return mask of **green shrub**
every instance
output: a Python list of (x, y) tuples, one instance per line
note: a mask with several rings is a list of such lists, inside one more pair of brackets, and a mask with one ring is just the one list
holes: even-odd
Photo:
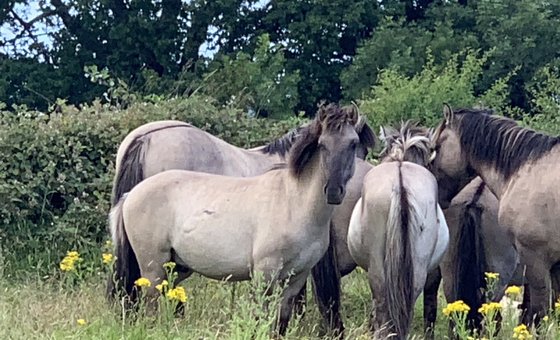
[[(116, 110), (98, 103), (78, 109), (70, 106), (61, 106), (62, 112), (50, 116), (21, 109), (15, 114), (11, 112), (0, 112), (0, 217), (4, 226), (0, 232), (0, 240), (5, 243), (4, 252), (10, 254), (12, 245), (19, 248), (13, 251), (20, 254), (57, 253), (60, 257), (70, 248), (99, 243), (107, 236), (106, 221), (114, 171), (114, 159), (119, 143), (133, 129), (147, 122), (165, 119), (174, 119), (189, 122), (233, 144), (243, 147), (255, 147), (281, 135), (300, 122), (296, 118), (283, 121), (249, 118), (240, 111), (232, 109), (218, 109), (211, 99), (198, 97), (153, 103), (137, 103), (124, 110)], [(51, 254), (46, 262), (52, 261)]]
[(404, 75), (400, 72), (390, 68), (382, 71), (378, 79), (378, 85), (374, 86), (370, 96), (360, 102), (360, 108), (369, 115), (369, 119), (377, 125), (392, 124), (402, 120), (413, 119), (423, 124), (433, 125), (440, 121), (443, 103), (448, 103), (454, 107), (462, 107), (483, 106), (493, 108), (500, 112), (506, 108), (507, 98), (507, 79), (500, 79), (486, 92), (480, 96), (476, 95), (474, 86), (484, 71), (484, 66), (488, 57), (488, 52), (479, 57), (476, 51), (467, 51), (462, 54), (456, 54), (442, 67), (436, 66), (430, 54), (426, 64), (421, 72), (411, 77)]

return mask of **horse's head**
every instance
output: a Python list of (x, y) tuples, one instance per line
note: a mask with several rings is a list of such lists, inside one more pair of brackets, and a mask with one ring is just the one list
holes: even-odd
[(320, 172), (325, 183), (323, 189), (326, 197), (327, 203), (337, 205), (341, 203), (346, 193), (346, 184), (354, 174), (356, 150), (359, 143), (359, 137), (355, 127), (358, 121), (358, 114), (356, 109), (341, 108), (335, 104), (330, 104), (326, 106), (321, 106), (315, 118), (310, 125), (297, 141), (290, 155), (290, 167), (294, 175), (299, 176), (310, 159), (317, 154), (319, 158)]
[(449, 205), (453, 197), (467, 184), (473, 179), (476, 175), (471, 166), (466, 152), (462, 149), (460, 134), (460, 117), (457, 116), (449, 105), (445, 104), (443, 111), (444, 118), (431, 137), (436, 153), (431, 166), (431, 170), (438, 182), (439, 198), (440, 204), (444, 209)]
[(396, 129), (391, 127), (381, 127), (380, 138), (383, 141), (384, 147), (380, 155), (382, 162), (393, 161), (408, 161), (422, 166), (427, 167), (435, 155), (430, 138), (431, 130), (418, 126), (410, 121), (402, 122)]

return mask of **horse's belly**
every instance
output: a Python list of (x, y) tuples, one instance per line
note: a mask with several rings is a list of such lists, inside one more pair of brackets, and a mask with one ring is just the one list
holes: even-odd
[(190, 269), (204, 276), (216, 279), (243, 280), (249, 279), (252, 265), (251, 255), (252, 243), (251, 237), (240, 228), (235, 228), (237, 232), (231, 232), (228, 227), (220, 228), (206, 228), (202, 226), (184, 233), (173, 240), (173, 248), (179, 260)]

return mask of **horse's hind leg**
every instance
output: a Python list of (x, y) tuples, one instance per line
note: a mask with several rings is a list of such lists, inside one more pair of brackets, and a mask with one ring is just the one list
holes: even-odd
[(157, 309), (157, 299), (160, 295), (159, 291), (155, 288), (157, 284), (161, 283), (166, 277), (166, 273), (163, 264), (171, 260), (171, 254), (168, 252), (157, 251), (159, 252), (145, 253), (141, 253), (137, 255), (139, 265), (142, 276), (150, 281), (150, 286), (142, 289), (146, 300), (148, 310), (152, 312)]
[(288, 280), (288, 284), (284, 289), (280, 306), (278, 318), (277, 323), (275, 328), (277, 333), (281, 336), (283, 336), (286, 334), (287, 328), (289, 322), (296, 298), (298, 294), (306, 282), (309, 272), (304, 272), (291, 277)]
[[(186, 267), (182, 266), (177, 266), (177, 277), (174, 283), (175, 288), (178, 284), (192, 275), (193, 271)], [(181, 302), (179, 302), (176, 307), (175, 310), (175, 315), (180, 317), (184, 317), (185, 313), (185, 303)]]
[(424, 316), (425, 338), (429, 340), (430, 339), (434, 339), (434, 326), (436, 321), (437, 313), (437, 295), (440, 284), (442, 278), (440, 268), (438, 267), (428, 274), (425, 287), (424, 288)]

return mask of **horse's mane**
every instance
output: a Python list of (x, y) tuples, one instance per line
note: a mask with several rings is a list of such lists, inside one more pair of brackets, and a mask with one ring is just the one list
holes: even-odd
[(381, 138), (384, 143), (384, 147), (379, 156), (385, 161), (409, 161), (423, 166), (427, 166), (429, 162), (432, 149), (430, 137), (431, 132), (428, 128), (421, 127), (408, 119), (406, 122), (402, 122), (396, 127), (385, 127), (381, 129)]
[(345, 125), (350, 123), (355, 126), (356, 121), (352, 122), (352, 115), (349, 108), (342, 108), (336, 104), (330, 104), (326, 106), (321, 105), (315, 117), (308, 127), (302, 130), (300, 135), (292, 147), (288, 161), (288, 166), (292, 174), (297, 177), (302, 173), (305, 167), (308, 162), (318, 149), (318, 141), (323, 128), (329, 131), (340, 131)]
[(305, 129), (309, 126), (307, 124), (302, 126), (292, 129), (285, 134), (279, 138), (272, 141), (263, 147), (260, 151), (265, 154), (279, 154), (282, 158), (286, 155), (293, 145), (298, 136), (303, 132), (301, 131)]
[(488, 110), (470, 109), (459, 109), (454, 111), (454, 117), (450, 123), (458, 132), (461, 144), (466, 153), (474, 161), (488, 162), (507, 179), (517, 171), (523, 165), (528, 162), (537, 160), (546, 154), (554, 147), (560, 143), (560, 138), (547, 135), (518, 125), (514, 120), (505, 117), (490, 115)]

